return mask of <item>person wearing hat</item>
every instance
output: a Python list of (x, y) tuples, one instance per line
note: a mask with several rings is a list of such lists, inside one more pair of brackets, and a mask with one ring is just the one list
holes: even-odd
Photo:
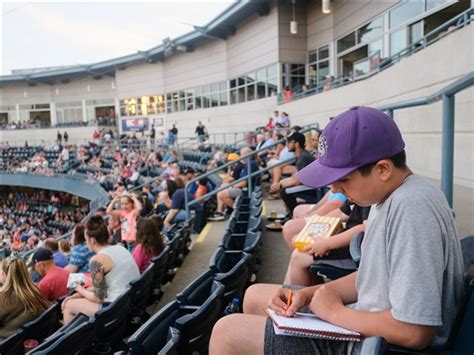
[[(309, 202), (316, 202), (316, 194), (314, 190), (308, 190), (291, 194), (287, 194), (285, 189), (289, 187), (297, 186), (301, 184), (298, 178), (294, 175), (286, 179), (280, 180), (282, 171), (281, 167), (276, 167), (273, 176), (273, 182), (270, 188), (270, 193), (275, 193), (279, 192), (284, 202), (288, 212), (288, 215), (291, 216), (293, 210), (297, 204), (297, 197)], [(299, 171), (314, 161), (314, 157), (305, 148), (306, 139), (302, 133), (295, 132), (287, 138), (289, 151), (294, 153), (296, 157), (295, 166), (297, 171)]]
[(347, 276), (325, 284), (303, 288), (293, 292), (291, 304), (287, 307), (288, 289), (277, 285), (253, 285), (247, 290), (244, 301), (244, 315), (231, 315), (223, 318), (215, 325), (210, 342), (209, 354), (254, 353), (301, 353), (324, 354), (359, 353), (361, 342), (335, 341), (276, 335), (271, 321), (264, 316), (263, 310), (268, 307), (281, 315), (294, 316), (296, 311), (304, 306), (321, 319), (359, 333), (364, 337), (381, 336), (390, 344), (418, 350), (428, 347), (442, 347), (447, 340), (462, 298), (464, 278), (462, 253), (451, 209), (441, 191), (425, 178), (415, 175), (406, 164), (405, 144), (396, 123), (383, 112), (370, 107), (354, 107), (342, 113), (329, 122), (322, 134), (319, 145), (319, 158), (296, 175), (304, 185), (315, 188), (331, 184), (333, 191), (342, 193), (359, 206), (372, 206), (361, 251), (363, 256), (358, 271)]
[[(215, 212), (212, 216), (208, 217), (208, 220), (213, 221), (220, 221), (225, 220), (226, 216), (223, 209), (227, 208), (228, 215), (232, 212), (235, 199), (242, 194), (242, 188), (247, 186), (247, 181), (245, 180), (227, 189), (220, 191), (217, 195), (217, 207)], [(227, 175), (221, 187), (241, 178), (248, 175), (247, 168), (247, 158), (242, 160), (242, 162), (237, 162), (229, 167)], [(240, 155), (243, 156), (248, 154), (253, 150), (249, 147), (241, 148)], [(250, 159), (251, 173), (257, 170), (258, 168), (254, 160)], [(230, 153), (227, 160), (231, 161), (238, 159), (239, 155), (234, 153)]]
[(33, 255), (29, 266), (34, 268), (34, 269), (42, 278), (38, 285), (40, 291), (49, 302), (54, 302), (60, 297), (66, 295), (67, 291), (67, 285), (69, 276), (69, 272), (62, 268), (57, 267), (54, 260), (53, 253), (49, 250), (45, 248), (38, 248)]

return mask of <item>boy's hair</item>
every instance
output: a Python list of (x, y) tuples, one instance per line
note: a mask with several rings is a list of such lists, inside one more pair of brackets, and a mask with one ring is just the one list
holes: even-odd
[[(405, 150), (402, 150), (401, 152), (391, 157), (387, 158), (389, 160), (393, 163), (395, 167), (400, 169), (404, 169), (407, 167), (406, 162), (406, 155)], [(370, 163), (360, 167), (357, 170), (364, 176), (366, 176), (370, 174), (373, 168), (376, 164), (376, 162), (372, 163)]]

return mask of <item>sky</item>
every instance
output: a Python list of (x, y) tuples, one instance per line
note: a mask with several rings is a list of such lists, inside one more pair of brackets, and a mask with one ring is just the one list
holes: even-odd
[(100, 61), (149, 49), (160, 44), (165, 37), (173, 38), (193, 30), (192, 25), (205, 25), (231, 4), (233, 0), (212, 0), (202, 1), (194, 0), (180, 1), (172, 0), (164, 1), (158, 0), (146, 2), (94, 1), (73, 1), (51, 2), (38, 1), (22, 2), (1, 0), (1, 28), (0, 32), (1, 44), (1, 75), (10, 75), (12, 69), (19, 69), (95, 63)]

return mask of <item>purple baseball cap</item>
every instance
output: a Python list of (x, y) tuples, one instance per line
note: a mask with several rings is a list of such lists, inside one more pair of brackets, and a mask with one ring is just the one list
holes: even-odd
[(405, 145), (398, 127), (390, 117), (381, 111), (368, 107), (353, 107), (332, 119), (322, 133), (319, 140), (318, 153), (318, 159), (297, 173), (297, 177), (302, 184), (314, 188), (326, 186), (344, 177), (360, 167), (395, 155), (403, 151)]

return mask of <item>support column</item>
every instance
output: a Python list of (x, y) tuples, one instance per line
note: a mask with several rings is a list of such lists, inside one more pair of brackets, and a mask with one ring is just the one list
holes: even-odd
[(441, 188), (450, 206), (453, 207), (453, 191), (454, 147), (455, 110), (455, 99), (454, 95), (449, 96), (447, 95), (443, 95), (442, 104), (442, 141), (441, 172)]
[(84, 123), (85, 121), (86, 125), (88, 121), (87, 118), (87, 112), (86, 101), (84, 98), (81, 103), (82, 103), (82, 119)]
[(57, 117), (56, 106), (54, 102), (51, 102), (50, 105), (50, 121), (51, 127), (55, 127), (57, 123)]

